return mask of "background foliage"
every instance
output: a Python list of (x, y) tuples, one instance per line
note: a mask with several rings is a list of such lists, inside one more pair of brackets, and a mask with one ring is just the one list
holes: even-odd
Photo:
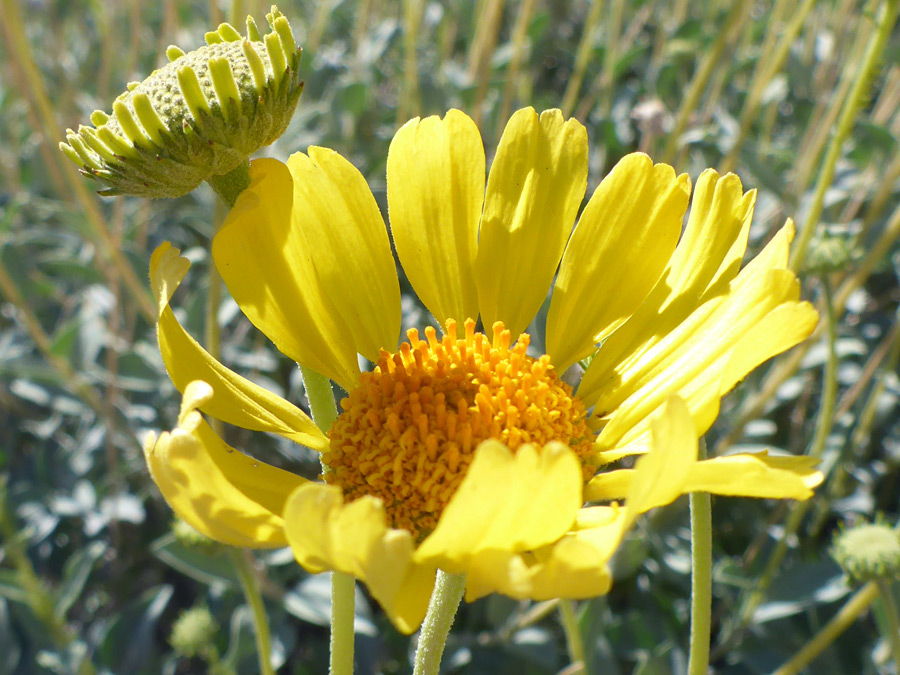
[[(386, 150), (398, 122), (459, 107), (479, 122), (490, 158), (508, 115), (519, 106), (561, 107), (587, 125), (592, 150), (588, 195), (619, 157), (638, 148), (696, 178), (704, 167), (735, 170), (759, 195), (750, 242), (755, 252), (790, 215), (803, 232), (815, 228), (811, 258), (836, 257), (832, 271), (804, 270), (804, 294), (835, 315), (809, 342), (761, 369), (729, 396), (707, 442), (712, 454), (760, 446), (820, 454), (829, 479), (808, 506), (722, 499), (714, 501), (714, 669), (721, 674), (767, 673), (784, 663), (839, 611), (853, 591), (827, 552), (836, 526), (881, 514), (896, 523), (900, 473), (898, 279), (900, 220), (900, 36), (894, 30), (871, 78), (859, 76), (877, 27), (880, 2), (759, 0), (597, 2), (530, 0), (283, 1), (302, 48), (305, 91), (289, 131), (266, 153), (282, 158), (312, 144), (336, 148), (365, 174), (383, 208)], [(179, 200), (100, 199), (55, 148), (66, 126), (76, 127), (96, 108), (107, 110), (124, 83), (161, 66), (168, 43), (192, 49), (227, 15), (264, 18), (263, 2), (3, 0), (0, 82), (0, 491), (0, 673), (203, 673), (204, 661), (175, 654), (168, 638), (180, 611), (206, 606), (219, 626), (213, 645), (234, 673), (255, 672), (253, 633), (230, 557), (218, 548), (190, 546), (171, 532), (171, 514), (148, 477), (139, 444), (147, 430), (172, 427), (179, 399), (165, 374), (147, 316), (147, 262), (154, 245), (169, 239), (195, 262), (177, 302), (193, 335), (202, 334), (208, 241), (215, 219), (214, 194), (205, 187)], [(686, 499), (645, 519), (617, 556), (612, 594), (576, 605), (591, 673), (684, 673), (689, 591), (689, 537)], [(574, 672), (555, 603), (529, 604), (493, 597), (462, 608), (445, 657), (446, 672), (534, 674)], [(281, 673), (322, 673), (327, 668), (328, 579), (305, 574), (284, 550), (257, 556)], [(219, 308), (225, 362), (292, 400), (304, 401), (298, 373), (225, 299)], [(885, 616), (875, 602), (804, 673), (895, 673), (878, 630)], [(359, 595), (357, 627), (358, 673), (408, 673), (410, 647), (371, 602)], [(316, 459), (295, 446), (254, 435), (252, 451), (267, 460), (315, 476)], [(409, 295), (404, 302), (406, 323), (417, 323), (423, 311)], [(249, 437), (229, 429), (231, 445), (248, 448)], [(114, 266), (110, 250), (122, 251), (131, 269)]]

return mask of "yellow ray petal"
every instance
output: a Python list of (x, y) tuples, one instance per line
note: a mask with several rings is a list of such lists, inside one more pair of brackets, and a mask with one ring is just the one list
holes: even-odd
[(201, 380), (208, 382), (216, 393), (211, 400), (205, 401), (199, 408), (205, 413), (230, 424), (253, 430), (274, 433), (319, 451), (328, 447), (328, 440), (303, 411), (283, 399), (229, 370), (210, 355), (185, 331), (176, 318), (169, 304), (173, 295), (190, 267), (188, 260), (179, 256), (179, 250), (164, 242), (151, 256), (150, 277), (159, 312), (157, 332), (161, 354), (174, 385), (183, 394), (190, 381)]
[(399, 284), (386, 228), (374, 198), (364, 178), (353, 165), (334, 151), (310, 146), (308, 156), (300, 152), (292, 155), (287, 164), (293, 178), (294, 201), (292, 230), (303, 232), (321, 282), (351, 334), (356, 350), (372, 361), (376, 361), (381, 349), (395, 350), (398, 341), (401, 321)]
[(571, 526), (582, 503), (581, 494), (582, 477), (578, 461), (570, 449), (561, 443), (549, 443), (541, 449), (531, 445), (523, 445), (514, 453), (499, 441), (487, 440), (480, 445), (465, 478), (443, 512), (436, 528), (421, 544), (415, 554), (416, 560), (432, 562), (448, 572), (465, 572), (465, 560), (483, 551), (496, 550), (527, 551), (558, 539)]
[(596, 344), (623, 323), (645, 299), (665, 269), (677, 243), (690, 192), (690, 181), (686, 174), (677, 177), (670, 166), (662, 164), (654, 165), (647, 155), (635, 153), (623, 158), (597, 188), (581, 216), (565, 251), (547, 317), (547, 351), (558, 370), (563, 371), (575, 361), (593, 352)]
[(213, 255), (219, 272), (244, 314), (288, 357), (332, 379), (348, 390), (358, 382), (359, 371), (356, 350), (350, 329), (336, 309), (315, 268), (316, 255), (300, 228), (294, 226), (293, 183), (288, 167), (276, 160), (262, 159), (251, 163), (251, 185), (240, 194), (213, 243)]
[(434, 583), (436, 567), (428, 565), (419, 565), (413, 561), (414, 543), (410, 532), (387, 528), (384, 509), (380, 500), (366, 496), (345, 505), (339, 487), (308, 482), (296, 490), (289, 498), (284, 511), (285, 525), (288, 541), (298, 562), (313, 573), (331, 570), (342, 571), (364, 581), (399, 630), (408, 634), (416, 630), (424, 617)]
[(469, 117), (457, 110), (450, 110), (442, 120), (436, 116), (408, 121), (395, 135), (390, 146), (387, 162), (387, 194), (391, 230), (400, 262), (418, 296), (442, 326), (449, 317), (461, 322), (468, 318), (477, 318), (478, 302), (472, 271), (475, 258), (479, 222), (484, 196), (485, 160), (483, 146), (477, 127)]
[[(805, 456), (770, 456), (765, 452), (736, 454), (698, 462), (690, 469), (685, 486), (685, 492), (703, 491), (719, 495), (766, 498), (783, 498), (805, 500), (812, 496), (812, 489), (822, 482), (823, 475), (814, 468), (819, 461)], [(623, 469), (600, 474), (592, 479), (585, 488), (585, 499), (591, 501), (617, 500), (625, 497), (635, 475), (635, 469)]]
[(565, 121), (560, 110), (546, 110), (539, 116), (531, 107), (518, 111), (512, 116), (503, 133), (488, 179), (475, 268), (479, 308), (486, 328), (499, 320), (515, 335), (525, 330), (545, 299), (586, 190), (588, 149), (586, 129), (575, 118)]
[(286, 541), (281, 513), (288, 496), (306, 479), (249, 457), (226, 445), (202, 419), (196, 409), (212, 396), (212, 388), (207, 384), (195, 380), (186, 389), (178, 426), (175, 430), (148, 439), (143, 450), (152, 476), (169, 505), (184, 520), (197, 530), (212, 539), (234, 546), (266, 548), (284, 546)]
[(491, 593), (499, 593), (518, 599), (544, 600), (554, 598), (586, 598), (605, 594), (609, 590), (612, 580), (606, 561), (599, 558), (597, 549), (574, 535), (565, 535), (560, 539), (533, 552), (517, 553), (506, 551), (485, 551), (474, 557), (467, 565), (466, 578), (466, 601), (471, 602)]
[[(791, 271), (751, 263), (732, 281), (726, 294), (707, 301), (637, 358), (631, 359), (613, 368), (615, 378), (601, 385), (602, 374), (591, 363), (581, 383), (579, 394), (600, 416), (615, 411), (597, 439), (597, 449), (603, 453), (627, 441), (647, 425), (643, 422), (671, 393), (677, 393), (688, 402), (699, 433), (705, 432), (717, 414), (719, 399), (751, 368), (807, 337), (815, 325), (816, 314), (807, 303), (798, 302), (799, 284)], [(759, 257), (772, 265), (781, 265), (782, 255), (771, 255), (768, 247)]]
[(591, 363), (590, 373), (578, 390), (582, 398), (597, 400), (600, 392), (621, 391), (624, 384), (620, 373), (635, 362), (645, 360), (645, 355), (674, 330), (703, 302), (728, 291), (728, 284), (737, 272), (745, 246), (753, 211), (755, 191), (742, 195), (740, 180), (731, 173), (720, 179), (714, 171), (709, 170), (701, 174), (694, 192), (688, 224), (665, 273), (645, 301), (625, 323), (607, 339)]

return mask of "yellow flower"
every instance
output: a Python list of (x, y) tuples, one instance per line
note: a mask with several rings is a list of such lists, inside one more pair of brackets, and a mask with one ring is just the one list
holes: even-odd
[[(485, 155), (476, 125), (460, 111), (406, 123), (392, 140), (387, 163), (387, 198), (394, 246), (410, 284), (444, 330), (409, 331), (400, 348), (400, 289), (385, 223), (362, 175), (339, 154), (316, 146), (284, 163), (263, 159), (252, 163), (250, 187), (242, 193), (212, 245), (216, 265), (244, 314), (290, 358), (331, 378), (349, 393), (327, 437), (301, 409), (234, 373), (208, 355), (181, 327), (168, 303), (190, 266), (168, 243), (159, 247), (151, 260), (151, 276), (159, 308), (158, 338), (166, 367), (184, 398), (178, 427), (147, 443), (147, 463), (166, 500), (181, 517), (210, 538), (240, 546), (291, 546), (298, 561), (310, 571), (339, 570), (363, 580), (400, 630), (412, 632), (424, 616), (437, 569), (466, 574), (468, 601), (495, 591), (519, 598), (587, 597), (608, 591), (607, 562), (637, 515), (693, 490), (740, 496), (806, 499), (822, 478), (808, 459), (747, 454), (697, 461), (697, 438), (713, 423), (722, 396), (753, 368), (808, 336), (818, 319), (786, 264), (793, 227), (789, 224), (741, 271), (755, 194), (743, 192), (738, 177), (705, 171), (698, 180), (686, 232), (680, 232), (690, 193), (690, 180), (640, 154), (626, 156), (600, 184), (574, 225), (587, 183), (587, 135), (583, 126), (558, 112), (523, 109), (506, 126), (485, 187)], [(202, 419), (200, 412), (241, 427), (278, 434), (322, 453), (324, 482), (309, 481), (230, 449)], [(527, 330), (551, 289), (544, 354), (530, 354)], [(592, 358), (576, 391), (558, 375), (590, 354)], [(641, 454), (633, 469), (604, 470), (617, 458)], [(376, 365), (360, 374), (358, 353)]]

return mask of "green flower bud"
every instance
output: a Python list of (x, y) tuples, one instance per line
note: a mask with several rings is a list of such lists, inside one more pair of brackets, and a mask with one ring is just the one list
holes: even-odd
[(80, 126), (77, 132), (67, 129), (66, 143), (60, 143), (60, 150), (80, 167), (83, 174), (107, 186), (100, 195), (125, 194), (153, 198), (182, 196), (196, 188), (201, 182), (230, 172), (246, 161), (249, 155), (278, 138), (289, 124), (303, 86), (298, 77), (301, 50), (297, 47), (288, 21), (274, 5), (267, 17), (271, 32), (262, 37), (252, 17), (247, 18), (247, 37), (243, 39), (236, 29), (225, 22), (206, 36), (206, 45), (187, 53), (173, 46), (166, 50), (170, 62), (139, 83), (132, 83), (113, 103), (111, 115), (97, 110), (91, 116), (92, 127)]
[(885, 523), (877, 522), (864, 524), (841, 530), (835, 538), (832, 551), (832, 555), (852, 581), (859, 583), (879, 579), (900, 577), (900, 538), (897, 531)]
[(804, 272), (816, 274), (827, 274), (845, 269), (859, 253), (853, 248), (846, 237), (825, 235), (818, 235), (812, 240), (804, 267)]
[(219, 629), (218, 625), (208, 609), (202, 606), (198, 606), (180, 613), (173, 626), (169, 641), (176, 653), (181, 656), (189, 658), (199, 655), (206, 655), (210, 653), (213, 640)]

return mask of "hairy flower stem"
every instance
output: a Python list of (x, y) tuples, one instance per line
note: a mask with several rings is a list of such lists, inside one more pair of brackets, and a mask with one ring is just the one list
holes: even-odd
[(574, 603), (567, 599), (559, 599), (559, 606), (560, 617), (565, 636), (571, 667), (581, 666), (580, 673), (586, 675), (590, 673), (587, 663), (583, 639), (574, 608)]
[[(335, 570), (332, 574), (332, 600), (330, 658), (330, 675), (349, 675), (353, 674), (354, 649), (355, 583), (353, 577)], [(338, 415), (331, 383), (327, 377), (301, 365), (300, 368), (313, 420), (323, 432), (328, 432)]]
[(258, 583), (252, 567), (249, 551), (229, 548), (229, 556), (237, 572), (245, 598), (251, 610), (261, 675), (275, 675), (271, 663), (271, 642), (269, 625)]
[(465, 588), (465, 575), (454, 575), (438, 570), (436, 582), (425, 618), (420, 633), (415, 658), (413, 675), (438, 675), (445, 644)]
[[(698, 492), (690, 494), (691, 549), (692, 570), (690, 647), (688, 670), (688, 675), (706, 675), (709, 666), (712, 586), (712, 547), (711, 498), (709, 493)], [(706, 448), (704, 440), (700, 438), (698, 460), (706, 459)]]

